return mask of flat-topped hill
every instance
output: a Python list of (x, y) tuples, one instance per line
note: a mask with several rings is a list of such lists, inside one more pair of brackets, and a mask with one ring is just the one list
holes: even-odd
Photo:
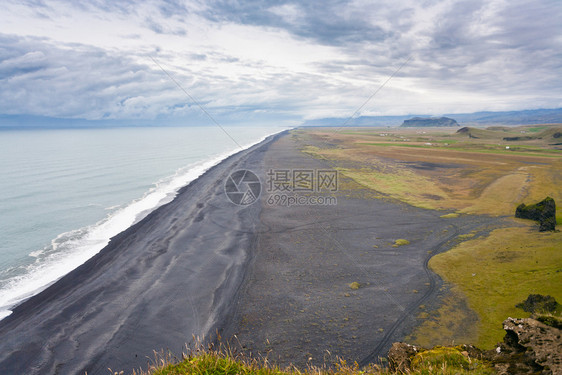
[(446, 127), (459, 126), (456, 120), (446, 117), (433, 118), (433, 117), (429, 118), (415, 117), (406, 121), (405, 119), (401, 127)]

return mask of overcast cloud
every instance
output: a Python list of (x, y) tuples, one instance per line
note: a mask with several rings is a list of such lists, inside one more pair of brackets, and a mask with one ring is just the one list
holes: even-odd
[(0, 14), (0, 114), (24, 114), (87, 119), (124, 119), (201, 118), (201, 112), (155, 63), (153, 58), (211, 113), (224, 123), (274, 121), (297, 123), (306, 119), (350, 116), (391, 75), (406, 61), (405, 65), (363, 109), (361, 115), (441, 114), (493, 110), (508, 110), (562, 107), (562, 2), (558, 0), (520, 1), (360, 1), (237, 1), (233, 0), (197, 1), (124, 1), (96, 0), (82, 4), (68, 0), (7, 0)]

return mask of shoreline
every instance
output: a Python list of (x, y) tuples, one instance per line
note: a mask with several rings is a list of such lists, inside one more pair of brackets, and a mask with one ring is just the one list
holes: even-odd
[[(230, 156), (259, 143), (272, 134), (264, 134), (280, 131), (276, 129), (261, 130), (254, 139), (243, 143), (239, 146), (232, 144), (222, 148), (216, 145), (212, 146), (206, 156), (201, 154), (197, 158), (186, 161), (187, 165), (169, 169), (164, 158), (162, 167), (170, 174), (162, 175), (158, 156), (151, 162), (153, 179), (145, 178), (142, 184), (126, 181), (124, 186), (120, 184), (120, 175), (128, 171), (122, 170), (113, 177), (109, 177), (103, 180), (112, 186), (119, 186), (118, 190), (129, 192), (118, 200), (114, 198), (106, 206), (95, 202), (114, 196), (101, 190), (100, 196), (96, 195), (98, 190), (87, 193), (81, 192), (83, 201), (72, 195), (83, 190), (74, 188), (69, 195), (60, 194), (60, 200), (52, 199), (45, 203), (43, 222), (37, 225), (53, 224), (48, 233), (43, 233), (39, 236), (7, 236), (6, 243), (11, 243), (10, 248), (6, 244), (1, 248), (11, 254), (19, 254), (20, 260), (9, 255), (1, 270), (2, 275), (0, 294), (0, 320), (11, 314), (14, 307), (40, 292), (93, 256), (107, 245), (111, 238), (143, 219), (151, 212), (173, 199), (180, 189), (199, 177), (207, 170)], [(20, 203), (8, 204), (7, 210), (18, 210), (10, 215), (10, 223), (33, 223), (33, 210), (20, 208), (26, 207), (21, 200), (14, 200)], [(131, 129), (113, 129), (111, 133), (101, 130), (101, 134), (111, 134), (117, 139)], [(99, 164), (95, 162), (91, 164), (72, 163), (78, 174), (82, 173), (77, 166), (85, 169)], [(139, 166), (138, 162), (128, 167), (133, 175)], [(20, 234), (29, 231), (31, 224), (21, 226)], [(88, 138), (88, 133), (78, 132), (82, 139)], [(94, 143), (99, 140), (100, 135), (94, 132)], [(55, 189), (47, 182), (45, 190)], [(177, 134), (192, 134), (193, 129), (189, 128), (187, 133), (183, 132)], [(60, 216), (53, 220), (47, 217), (56, 214)], [(67, 224), (57, 226), (60, 219)], [(69, 184), (78, 184), (71, 177)], [(164, 134), (176, 134), (165, 129)], [(140, 133), (140, 139), (150, 133)], [(68, 211), (74, 207), (76, 215)], [(88, 206), (83, 210), (77, 210), (82, 206)], [(28, 242), (28, 237), (37, 242)], [(93, 184), (102, 183), (94, 179)], [(61, 205), (69, 210), (59, 209)], [(71, 200), (72, 204), (67, 205), (67, 200)], [(144, 155), (139, 155), (138, 159), (143, 159)], [(2, 191), (9, 196), (8, 191)], [(246, 140), (244, 133), (241, 137)]]
[(228, 302), (243, 272), (248, 250), (252, 245), (255, 222), (260, 208), (258, 204), (246, 207), (236, 206), (227, 200), (223, 190), (224, 180), (232, 170), (245, 168), (259, 171), (262, 167), (262, 152), (286, 130), (268, 137), (260, 143), (231, 155), (179, 190), (172, 201), (156, 209), (142, 220), (112, 238), (107, 246), (86, 262), (41, 292), (15, 307), (12, 314), (0, 321), (0, 371), (8, 373), (95, 373), (108, 369), (131, 369), (146, 365), (154, 350), (169, 350), (178, 355), (193, 336), (205, 337), (228, 310)]
[[(384, 355), (392, 342), (399, 341), (421, 322), (417, 315), (422, 304), (427, 311), (438, 302), (442, 280), (427, 269), (427, 260), (438, 252), (447, 250), (453, 237), (498, 222), (497, 218), (469, 215), (451, 219), (440, 218), (441, 212), (373, 198), (365, 188), (342, 178), (342, 189), (336, 192), (337, 206), (273, 206), (266, 204), (266, 194), (262, 194), (260, 201), (248, 206), (237, 206), (228, 201), (223, 188), (226, 177), (234, 170), (249, 169), (261, 177), (270, 169), (331, 169), (337, 166), (303, 153), (298, 139), (283, 130), (260, 143), (227, 158), (181, 189), (174, 200), (158, 208), (141, 221), (113, 238), (100, 253), (44, 291), (18, 306), (11, 315), (0, 322), (0, 372), (39, 374), (47, 373), (74, 374), (138, 369), (154, 358), (153, 351), (164, 350), (178, 356), (196, 336), (212, 343), (220, 337), (255, 357), (264, 356), (278, 365), (323, 365), (327, 354), (363, 364)], [(407, 239), (412, 243), (397, 248), (391, 245), (398, 237)], [(349, 287), (356, 281), (360, 288)]]

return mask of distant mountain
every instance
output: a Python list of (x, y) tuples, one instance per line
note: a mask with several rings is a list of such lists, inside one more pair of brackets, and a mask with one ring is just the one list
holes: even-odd
[(308, 120), (303, 123), (303, 126), (374, 126), (399, 126), (403, 121), (412, 117), (414, 115), (407, 115), (403, 116), (363, 116), (351, 119), (347, 118), (338, 118), (334, 117)]
[[(0, 115), (0, 129), (45, 128), (87, 128), (137, 126), (186, 126), (208, 124), (209, 120), (202, 115), (188, 118), (158, 118), (150, 120), (142, 119), (135, 120), (131, 119), (110, 119), (90, 120), (75, 118), (56, 118), (43, 116), (25, 115)], [(448, 114), (442, 115), (454, 119), (462, 126), (518, 125), (562, 123), (562, 108), (546, 109), (500, 112), (481, 112), (457, 114)], [(411, 114), (398, 116), (363, 116), (356, 118), (327, 118), (308, 120), (300, 125), (305, 126), (331, 126), (335, 127), (348, 126), (362, 126), (393, 127), (400, 126), (404, 121), (415, 117), (428, 118), (433, 116), (426, 114)], [(218, 118), (219, 123), (230, 123), (226, 119)], [(258, 123), (254, 118), (253, 122)], [(246, 123), (241, 121), (241, 125)]]
[[(457, 114), (445, 114), (444, 116), (453, 118), (461, 125), (483, 126), (496, 125), (521, 125), (562, 123), (562, 107), (555, 109), (545, 109), (499, 112), (481, 112)], [(390, 126), (392, 127), (401, 125), (404, 121), (416, 117), (432, 117), (429, 115), (410, 115), (401, 116), (363, 116), (351, 119), (347, 118), (327, 118), (304, 121), (303, 126)]]
[(562, 123), (562, 108), (558, 108), (556, 109), (547, 109), (527, 110), (517, 111), (495, 112), (478, 112), (467, 114), (448, 114), (444, 116), (454, 116), (457, 121), (465, 125), (518, 125), (541, 124), (551, 124)]
[(404, 121), (401, 127), (447, 127), (460, 126), (454, 119), (446, 117), (431, 117), (427, 118), (419, 117), (415, 117)]

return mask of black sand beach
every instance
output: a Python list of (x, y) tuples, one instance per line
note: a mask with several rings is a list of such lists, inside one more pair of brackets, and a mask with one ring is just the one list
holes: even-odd
[[(385, 355), (391, 343), (404, 337), (416, 324), (420, 305), (434, 303), (441, 287), (441, 280), (427, 269), (427, 260), (435, 253), (446, 250), (455, 236), (491, 224), (496, 219), (473, 216), (443, 219), (440, 212), (415, 208), (404, 204), (368, 198), (341, 190), (335, 193), (337, 206), (269, 206), (265, 192), (258, 203), (238, 207), (225, 198), (224, 181), (232, 171), (248, 168), (264, 180), (268, 169), (327, 169), (333, 167), (298, 151), (299, 145), (291, 135), (279, 135), (229, 158), (183, 189), (174, 201), (158, 209), (140, 222), (114, 238), (98, 255), (41, 293), (17, 307), (12, 315), (0, 322), (0, 374), (106, 374), (108, 369), (129, 371), (145, 365), (155, 350), (169, 350), (178, 356), (194, 335), (213, 340), (218, 329), (224, 340), (230, 340), (255, 355), (264, 355), (280, 364), (322, 364), (328, 354), (363, 363)], [(391, 246), (399, 238), (408, 239), (410, 244), (398, 247)], [(360, 283), (358, 289), (349, 288), (352, 282)]]
[(179, 355), (193, 336), (211, 336), (217, 323), (223, 321), (229, 312), (233, 296), (242, 281), (249, 253), (253, 246), (259, 217), (260, 205), (236, 206), (224, 194), (224, 181), (233, 170), (250, 169), (258, 173), (263, 173), (263, 155), (274, 137), (230, 157), (181, 190), (172, 202), (156, 210), (140, 222), (112, 239), (100, 253), (41, 293), (18, 306), (10, 316), (0, 322), (0, 374), (85, 374), (107, 374), (109, 369), (130, 371), (141, 366), (146, 367), (147, 358), (154, 358), (153, 350), (168, 350)]

